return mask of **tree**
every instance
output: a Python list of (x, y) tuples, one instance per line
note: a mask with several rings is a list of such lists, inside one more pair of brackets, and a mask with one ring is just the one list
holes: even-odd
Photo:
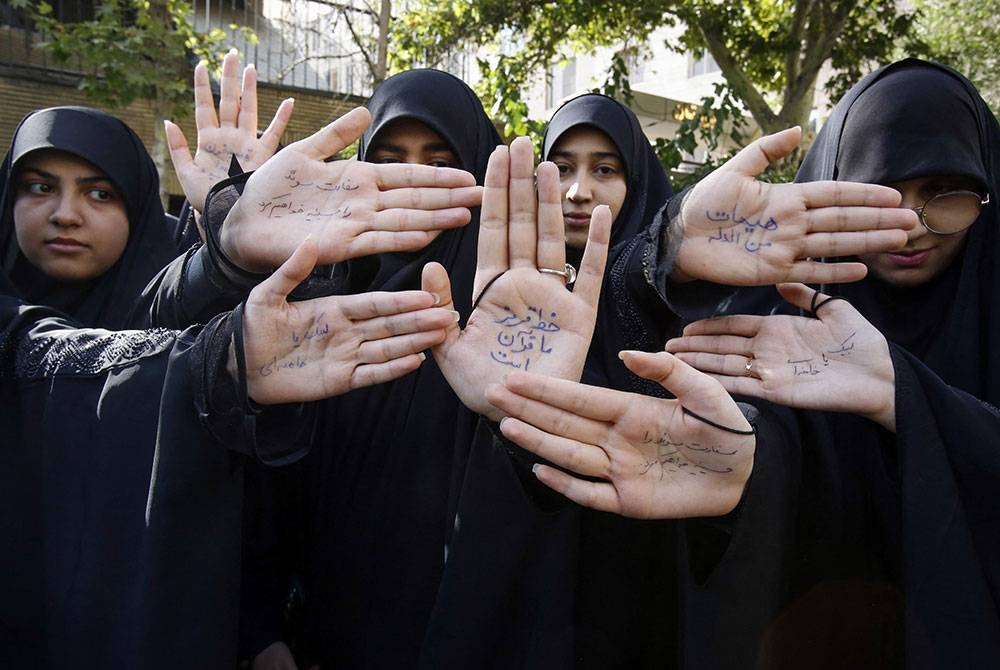
[[(634, 3), (615, 0), (576, 0), (571, 3), (546, 0), (454, 0), (448, 3), (416, 0), (398, 22), (392, 39), (398, 65), (435, 64), (452, 49), (492, 47), (500, 54), (494, 60), (481, 59), (485, 82), (480, 92), (497, 103), (494, 108), (516, 109), (517, 105), (510, 97), (569, 50), (589, 53), (600, 47), (616, 47), (620, 54), (643, 47), (657, 27), (682, 23), (684, 27), (680, 41), (666, 46), (677, 51), (706, 49), (719, 65), (730, 95), (748, 111), (761, 129), (770, 133), (790, 126), (807, 124), (820, 71), (828, 62), (833, 70), (831, 95), (837, 95), (867, 71), (889, 58), (897, 41), (910, 29), (915, 13), (898, 9), (896, 0), (829, 0), (747, 0), (726, 3), (715, 0), (658, 0)], [(715, 107), (709, 103), (701, 109), (711, 115)]]
[[(228, 34), (218, 28), (206, 33), (195, 30), (191, 22), (192, 6), (187, 0), (102, 0), (94, 4), (94, 19), (80, 22), (63, 22), (56, 17), (50, 4), (44, 1), (14, 0), (14, 5), (29, 10), (42, 40), (39, 46), (47, 50), (56, 62), (71, 65), (81, 71), (80, 87), (92, 101), (113, 108), (121, 108), (140, 98), (151, 101), (155, 117), (161, 119), (186, 117), (192, 110), (192, 64), (201, 58), (216, 63)], [(169, 167), (163, 124), (154, 124), (154, 141), (151, 154), (160, 174), (164, 175)]]
[(919, 43), (910, 48), (916, 53), (950, 65), (968, 77), (977, 87), (994, 112), (1000, 111), (1000, 81), (996, 76), (1000, 68), (1000, 56), (997, 49), (1000, 44), (1000, 0), (916, 0), (914, 3), (919, 12), (913, 32)]

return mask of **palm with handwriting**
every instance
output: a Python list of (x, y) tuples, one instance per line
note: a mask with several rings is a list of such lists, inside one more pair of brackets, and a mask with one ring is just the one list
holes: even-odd
[[(894, 396), (894, 372), (887, 343), (883, 335), (846, 301), (834, 299), (817, 309), (819, 318), (787, 315), (754, 316), (738, 315), (698, 321), (686, 327), (682, 337), (667, 341), (665, 349), (696, 368), (713, 376), (731, 393), (761, 398), (791, 407), (855, 413), (868, 417), (892, 431), (895, 425)], [(788, 302), (804, 310), (809, 309), (815, 291), (801, 284), (781, 284), (777, 289)], [(753, 360), (751, 376), (745, 373), (748, 359)]]
[(736, 506), (752, 471), (756, 436), (723, 431), (683, 412), (682, 407), (734, 430), (750, 431), (750, 426), (733, 400), (717, 382), (666, 353), (621, 352), (626, 366), (638, 375), (659, 382), (678, 397), (674, 401), (520, 373), (510, 374), (503, 384), (489, 388), (489, 400), (510, 417), (500, 423), (504, 436), (562, 469), (537, 464), (534, 471), (539, 480), (581, 505), (636, 518), (677, 518), (724, 515)]
[[(562, 269), (565, 265), (565, 246), (557, 167), (550, 163), (542, 163), (537, 170), (537, 197), (533, 169), (533, 151), (528, 138), (517, 138), (510, 147), (495, 150), (488, 163), (480, 222), (477, 269), (472, 295), (482, 296), (463, 330), (454, 324), (444, 342), (433, 349), (434, 357), (447, 380), (466, 406), (497, 421), (500, 417), (498, 410), (486, 401), (485, 389), (513, 370), (527, 370), (561, 378), (579, 380), (590, 344), (605, 266), (611, 223), (610, 211), (606, 206), (595, 210), (586, 249), (575, 286), (570, 292), (561, 276), (539, 272), (539, 268)], [(451, 290), (446, 270), (438, 264), (429, 264), (424, 271), (423, 288), (441, 295), (445, 304), (451, 302)]]
[(469, 207), (480, 205), (482, 191), (471, 174), (461, 170), (409, 164), (373, 164), (352, 160), (326, 160), (358, 139), (371, 122), (369, 112), (357, 107), (311, 136), (285, 147), (262, 165), (246, 182), (242, 195), (225, 218), (220, 241), (227, 256), (246, 270), (264, 272), (280, 265), (307, 236), (312, 236), (319, 248), (319, 263), (325, 265), (372, 254), (417, 250), (427, 245), (441, 230), (463, 226), (470, 220)]
[(802, 134), (799, 128), (793, 128), (758, 139), (692, 189), (683, 202), (681, 213), (683, 236), (673, 276), (675, 280), (701, 279), (729, 285), (768, 285), (784, 282), (835, 283), (861, 280), (867, 272), (864, 264), (856, 262), (821, 263), (818, 259), (902, 249), (908, 239), (905, 231), (918, 224), (914, 212), (899, 208), (901, 197), (897, 191), (883, 186), (834, 181), (784, 184), (769, 184), (755, 179), (769, 164), (793, 152)]
[(309, 239), (299, 247), (288, 261), (250, 293), (244, 312), (244, 347), (246, 359), (248, 393), (257, 403), (270, 404), (316, 400), (340, 394), (352, 389), (393, 380), (416, 369), (423, 360), (422, 351), (442, 341), (447, 327), (455, 322), (455, 314), (449, 309), (435, 306), (435, 296), (423, 291), (381, 292), (344, 296), (331, 296), (289, 303), (287, 296), (314, 268), (317, 257), (317, 246)]

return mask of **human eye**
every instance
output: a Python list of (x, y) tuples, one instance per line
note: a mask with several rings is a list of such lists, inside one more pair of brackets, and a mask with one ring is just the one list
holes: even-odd
[(435, 157), (430, 159), (426, 164), (434, 167), (457, 168), (458, 164), (457, 159), (451, 156), (443, 156), (441, 157)]
[(376, 164), (392, 164), (405, 162), (397, 155), (389, 152), (381, 151), (375, 151), (370, 154), (367, 160), (368, 162)]
[(24, 180), (21, 185), (21, 188), (23, 192), (35, 195), (41, 195), (51, 193), (53, 189), (51, 185), (44, 181), (31, 179), (33, 180)]
[(616, 165), (608, 163), (603, 163), (596, 166), (594, 170), (595, 174), (602, 177), (613, 177), (620, 174), (620, 168)]
[(93, 200), (100, 202), (109, 202), (115, 199), (115, 193), (111, 190), (100, 188), (95, 188), (88, 191), (88, 196)]
[(561, 178), (562, 177), (566, 177), (573, 171), (573, 167), (569, 163), (561, 161), (556, 161), (555, 164), (557, 167)]

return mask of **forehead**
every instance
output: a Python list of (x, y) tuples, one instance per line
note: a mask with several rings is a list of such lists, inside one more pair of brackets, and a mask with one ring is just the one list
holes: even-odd
[(17, 162), (17, 170), (26, 170), (31, 169), (46, 172), (61, 177), (101, 177), (108, 178), (105, 174), (90, 162), (74, 154), (55, 149), (43, 149), (29, 153)]
[(376, 134), (372, 141), (373, 146), (385, 145), (406, 146), (412, 146), (443, 145), (450, 149), (450, 145), (443, 137), (424, 122), (411, 118), (402, 118), (391, 121)]
[(580, 125), (569, 129), (561, 135), (552, 147), (551, 154), (559, 153), (586, 154), (610, 154), (621, 160), (619, 151), (608, 135), (593, 126)]

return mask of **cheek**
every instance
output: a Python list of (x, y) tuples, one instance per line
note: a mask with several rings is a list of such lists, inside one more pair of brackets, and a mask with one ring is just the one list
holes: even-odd
[(100, 242), (97, 255), (102, 266), (101, 272), (106, 271), (120, 259), (126, 247), (129, 237), (129, 225), (127, 217), (123, 211), (117, 212), (112, 216), (105, 216), (99, 228)]
[(618, 216), (622, 208), (627, 195), (627, 186), (623, 181), (613, 183), (608, 192), (608, 196), (605, 202), (611, 209), (613, 223), (617, 222)]
[(46, 218), (40, 207), (34, 205), (23, 199), (17, 199), (14, 204), (13, 213), (15, 236), (19, 245), (23, 250), (28, 247), (43, 234)]

